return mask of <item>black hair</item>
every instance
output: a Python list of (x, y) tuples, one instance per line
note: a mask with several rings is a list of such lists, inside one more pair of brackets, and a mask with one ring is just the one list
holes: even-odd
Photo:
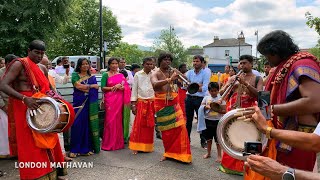
[(56, 65), (60, 64), (62, 61), (61, 57), (59, 57), (57, 61), (57, 64)]
[(138, 68), (140, 68), (140, 66), (139, 65), (134, 63), (134, 64), (131, 65), (131, 71), (133, 71)]
[[(79, 58), (77, 62), (76, 69), (75, 67), (75, 72), (76, 72), (80, 73), (81, 71), (81, 66), (83, 62), (83, 61), (87, 61), (89, 63), (88, 59), (86, 58)], [(91, 75), (90, 70), (90, 66), (87, 72), (88, 75)]]
[(43, 41), (39, 40), (33, 40), (29, 45), (29, 47), (28, 47), (31, 52), (33, 49), (44, 51), (46, 50), (45, 45), (45, 43)]
[(282, 60), (286, 60), (287, 59), (292, 55), (298, 52), (299, 51), (299, 47), (295, 44), (289, 34), (281, 30), (276, 30), (269, 33), (262, 38), (259, 42), (257, 46), (257, 49), (261, 54), (266, 55), (278, 55)]
[(150, 57), (147, 57), (143, 59), (143, 61), (142, 65), (143, 65), (148, 61), (152, 61), (154, 60)]
[(181, 71), (181, 69), (185, 66), (187, 65), (184, 63), (183, 63), (179, 65), (178, 70)]
[(253, 56), (249, 55), (242, 55), (239, 57), (239, 61), (246, 59), (247, 60), (252, 64), (253, 64)]
[(69, 57), (65, 56), (61, 58), (61, 62), (63, 59), (68, 59), (69, 61)]
[(211, 91), (212, 89), (216, 89), (219, 90), (219, 84), (216, 82), (210, 82), (208, 85), (208, 90)]
[(203, 56), (199, 55), (196, 55), (192, 58), (195, 59), (199, 59), (201, 62), (202, 63), (205, 61)]
[(107, 69), (109, 72), (110, 68), (111, 67), (109, 67), (114, 60), (116, 60), (119, 64), (119, 58), (115, 57), (111, 57), (108, 61), (107, 64), (108, 62), (108, 67)]
[(158, 65), (160, 68), (160, 65), (163, 59), (168, 58), (170, 58), (171, 63), (173, 61), (173, 57), (171, 53), (167, 52), (161, 52), (158, 58)]
[(270, 62), (268, 61), (267, 61), (263, 64), (266, 66), (267, 65), (271, 66)]
[(124, 69), (122, 69), (118, 72), (122, 74), (123, 74), (126, 79), (128, 76), (128, 72)]
[(7, 54), (4, 59), (5, 59), (5, 64), (8, 64), (13, 60), (17, 58), (18, 57), (13, 54)]
[(237, 71), (235, 67), (229, 65), (229, 67), (231, 70), (232, 68), (236, 75), (237, 73)]

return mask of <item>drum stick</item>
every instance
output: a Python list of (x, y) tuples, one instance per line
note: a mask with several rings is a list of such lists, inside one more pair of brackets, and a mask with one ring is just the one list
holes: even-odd
[(76, 106), (78, 107), (74, 107), (74, 109), (82, 108), (84, 106)]

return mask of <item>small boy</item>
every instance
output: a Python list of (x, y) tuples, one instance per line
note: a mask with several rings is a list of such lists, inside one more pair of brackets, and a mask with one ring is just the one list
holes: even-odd
[[(216, 141), (217, 153), (218, 153), (217, 157), (216, 162), (220, 162), (221, 160), (221, 148), (217, 140), (217, 136), (216, 132), (218, 123), (221, 118), (226, 111), (226, 104), (224, 100), (221, 100), (221, 97), (219, 93), (219, 84), (216, 82), (210, 82), (208, 86), (208, 90), (210, 94), (210, 96), (205, 96), (203, 100), (199, 109), (200, 112), (200, 110), (204, 111), (204, 118), (202, 121), (204, 120), (205, 122), (206, 129), (202, 130), (203, 137), (206, 139), (207, 143), (207, 152), (208, 153), (203, 156), (204, 159), (211, 157), (211, 152), (212, 140), (214, 137), (215, 143)], [(211, 102), (215, 102), (219, 104), (220, 106), (216, 110), (212, 110), (210, 106)]]

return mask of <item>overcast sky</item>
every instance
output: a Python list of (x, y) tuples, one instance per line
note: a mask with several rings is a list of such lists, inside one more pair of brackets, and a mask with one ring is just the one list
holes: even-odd
[(174, 31), (185, 46), (198, 45), (203, 46), (213, 42), (213, 37), (218, 36), (221, 38), (236, 38), (238, 33), (242, 30), (245, 36), (247, 43), (252, 44), (254, 56), (256, 49), (256, 40), (257, 36), (254, 35), (255, 30), (258, 30), (258, 35), (259, 39), (268, 32), (279, 29), (286, 31), (291, 35), (300, 48), (309, 48), (314, 47), (317, 43), (319, 36), (314, 29), (309, 28), (306, 24), (305, 12), (309, 11), (312, 15), (320, 17), (320, 0), (243, 0), (174, 0), (170, 1), (164, 0), (103, 0), (103, 5), (109, 7), (117, 18), (122, 29), (123, 37), (123, 41), (132, 44), (136, 44), (144, 46), (152, 46), (155, 38), (159, 36), (161, 30), (167, 28), (168, 30), (171, 24), (174, 28)]

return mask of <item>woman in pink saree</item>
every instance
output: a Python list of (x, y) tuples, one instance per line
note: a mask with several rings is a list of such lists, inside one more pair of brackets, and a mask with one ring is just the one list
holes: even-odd
[(105, 116), (104, 129), (101, 149), (109, 151), (116, 150), (124, 148), (124, 135), (126, 132), (130, 122), (126, 120), (131, 117), (127, 117), (127, 110), (130, 106), (130, 94), (131, 94), (129, 85), (126, 80), (126, 79), (122, 74), (118, 72), (118, 66), (119, 60), (116, 58), (110, 58), (108, 61), (108, 65), (109, 69), (108, 72), (104, 73), (101, 80), (101, 86), (104, 93), (105, 112)]

